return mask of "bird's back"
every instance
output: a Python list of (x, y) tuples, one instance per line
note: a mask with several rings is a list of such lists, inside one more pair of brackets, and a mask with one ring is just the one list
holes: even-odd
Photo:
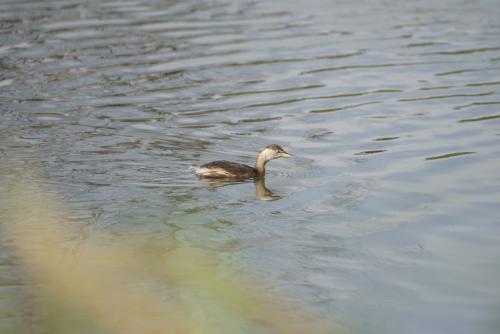
[(249, 178), (253, 177), (258, 176), (257, 172), (253, 167), (243, 164), (222, 160), (221, 160), (208, 163), (201, 166), (196, 170), (196, 174), (200, 177), (215, 178)]

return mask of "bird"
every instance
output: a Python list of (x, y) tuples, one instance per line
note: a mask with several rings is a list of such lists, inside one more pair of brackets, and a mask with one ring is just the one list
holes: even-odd
[(195, 170), (195, 174), (200, 178), (236, 179), (239, 180), (261, 177), (265, 176), (265, 166), (268, 161), (278, 158), (289, 158), (291, 155), (285, 151), (283, 149), (280, 145), (272, 144), (265, 147), (259, 154), (256, 161), (255, 167), (225, 160), (219, 160), (207, 163), (202, 165)]

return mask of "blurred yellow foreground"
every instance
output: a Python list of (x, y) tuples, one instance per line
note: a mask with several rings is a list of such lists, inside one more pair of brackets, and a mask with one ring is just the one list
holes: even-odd
[(254, 286), (239, 278), (202, 250), (194, 249), (178, 241), (159, 250), (157, 245), (120, 242), (105, 230), (98, 231), (98, 241), (93, 241), (91, 236), (82, 237), (86, 228), (92, 228), (66, 219), (68, 214), (47, 190), (36, 184), (10, 180), (9, 192), (3, 194), (1, 231), (9, 236), (11, 251), (18, 256), (25, 269), (22, 279), (27, 288), (24, 304), (33, 316), (23, 327), (15, 330), (19, 333), (118, 333), (122, 334), (155, 333), (203, 334), (244, 333), (333, 333), (332, 329), (317, 317), (308, 314), (297, 305), (289, 305), (268, 294), (265, 295)]

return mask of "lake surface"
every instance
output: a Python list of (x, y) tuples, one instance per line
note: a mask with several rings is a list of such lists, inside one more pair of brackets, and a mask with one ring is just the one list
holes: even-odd
[[(117, 240), (175, 240), (199, 249), (259, 283), (266, 291), (294, 302), (353, 333), (498, 333), (500, 326), (500, 5), (498, 1), (262, 1), (4, 1), (0, 5), (0, 158), (3, 176), (12, 179), (19, 167), (30, 167), (29, 178), (47, 185), (70, 210), (72, 221), (84, 225), (83, 244), (106, 232)], [(265, 185), (276, 197), (266, 199), (252, 181), (221, 185), (200, 181), (192, 174), (192, 167), (218, 158), (253, 164), (257, 152), (270, 143), (278, 143), (294, 157), (269, 162)], [(29, 321), (30, 314), (13, 315), (12, 308), (21, 289), (12, 274), (16, 261), (2, 254), (0, 269), (0, 329), (12, 326), (12, 320)]]

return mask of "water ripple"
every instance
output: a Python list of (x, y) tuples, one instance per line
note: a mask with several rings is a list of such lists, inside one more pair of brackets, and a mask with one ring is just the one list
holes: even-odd
[(500, 115), (493, 115), (489, 116), (486, 116), (474, 118), (463, 119), (459, 120), (460, 123), (469, 122), (475, 122), (480, 121), (491, 120), (500, 118)]
[(445, 159), (455, 157), (472, 154), (477, 153), (475, 152), (452, 152), (454, 153), (449, 153), (441, 155), (436, 156), (426, 157), (425, 160), (432, 160)]
[(474, 102), (469, 104), (457, 106), (454, 107), (454, 109), (458, 110), (466, 108), (476, 107), (481, 106), (492, 106), (500, 104), (500, 101), (486, 101), (484, 102)]
[(367, 105), (376, 104), (381, 103), (378, 101), (373, 101), (369, 102), (361, 103), (357, 104), (347, 105), (331, 108), (315, 109), (308, 111), (311, 113), (324, 113), (335, 112), (348, 109), (351, 109)]
[(410, 98), (400, 99), (397, 101), (404, 102), (409, 102), (424, 101), (431, 100), (444, 99), (462, 97), (470, 97), (487, 96), (495, 94), (496, 93), (491, 91), (491, 92), (480, 93), (466, 94), (453, 94), (447, 95), (431, 96), (415, 98)]

